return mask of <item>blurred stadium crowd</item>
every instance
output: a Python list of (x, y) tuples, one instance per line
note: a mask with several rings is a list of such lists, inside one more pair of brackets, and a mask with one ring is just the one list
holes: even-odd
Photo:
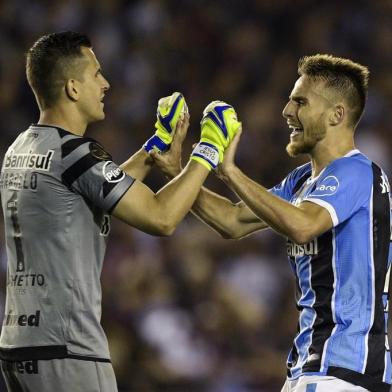
[[(129, 1), (121, 0), (38, 1), (24, 0), (2, 0), (0, 4), (0, 155), (16, 135), (38, 119), (38, 112), (24, 75), (24, 53), (37, 37), (45, 33), (66, 30), (82, 31), (89, 35), (111, 89), (105, 99), (106, 121), (92, 125), (88, 135), (100, 141), (119, 163), (135, 152), (152, 133), (158, 99), (175, 91), (183, 92), (191, 110), (191, 126), (184, 147), (184, 162), (198, 137), (200, 117), (203, 109), (211, 100), (222, 99), (234, 105), (243, 123), (244, 132), (238, 154), (238, 165), (250, 176), (268, 187), (276, 184), (292, 169), (303, 161), (289, 159), (284, 151), (290, 133), (280, 114), (296, 78), (296, 65), (299, 57), (306, 54), (327, 53), (348, 57), (369, 66), (371, 71), (370, 93), (366, 111), (357, 134), (357, 146), (382, 166), (391, 177), (391, 159), (392, 145), (388, 112), (392, 107), (392, 2), (388, 0), (369, 1), (259, 0), (194, 1), (152, 0)], [(294, 285), (285, 255), (285, 241), (271, 231), (260, 232), (239, 241), (224, 240), (190, 214), (171, 238), (158, 238), (146, 235), (114, 220), (102, 277), (103, 293), (103, 323), (108, 336), (120, 391), (197, 391), (216, 392), (279, 391), (285, 379), (285, 358), (295, 332), (297, 317), (294, 301)], [(3, 308), (6, 274), (6, 260), (3, 236), (0, 243), (2, 253), (0, 303)], [(212, 174), (206, 185), (236, 201), (235, 197)], [(156, 191), (165, 182), (164, 175), (154, 170), (146, 181)]]

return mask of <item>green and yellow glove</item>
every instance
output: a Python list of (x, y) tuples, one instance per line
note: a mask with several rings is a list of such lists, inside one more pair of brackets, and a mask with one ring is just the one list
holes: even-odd
[(210, 170), (216, 168), (217, 165), (223, 161), (224, 152), (240, 128), (241, 124), (237, 119), (237, 115), (233, 107), (222, 101), (213, 101), (203, 110), (203, 117), (201, 121), (201, 136), (200, 141), (192, 152), (191, 159), (195, 160), (202, 164)]
[(169, 149), (171, 144), (176, 127), (181, 114), (189, 111), (183, 95), (179, 92), (175, 92), (170, 96), (162, 98), (158, 101), (157, 114), (157, 120), (155, 124), (156, 132), (144, 145), (144, 149), (149, 153), (152, 149), (156, 149), (160, 151), (165, 151)]

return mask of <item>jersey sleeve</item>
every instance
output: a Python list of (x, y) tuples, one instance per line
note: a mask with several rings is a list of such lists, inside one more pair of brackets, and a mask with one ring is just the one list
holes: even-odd
[(349, 158), (342, 158), (329, 165), (320, 176), (316, 182), (313, 190), (305, 197), (303, 201), (313, 202), (327, 209), (333, 222), (334, 227), (348, 219), (363, 206), (368, 205), (371, 195), (373, 180), (371, 167), (365, 163)]
[(62, 182), (73, 191), (80, 194), (89, 200), (95, 205), (110, 213), (114, 208), (118, 202), (130, 187), (134, 183), (135, 179), (125, 173), (117, 164), (112, 161), (112, 157), (105, 151), (101, 145), (92, 139), (83, 137), (72, 137), (65, 141), (62, 145), (61, 151), (64, 168), (62, 175)]
[(269, 189), (270, 192), (282, 198), (287, 201), (290, 201), (294, 193), (296, 192), (297, 184), (302, 184), (304, 180), (310, 176), (311, 168), (310, 164), (306, 164), (297, 168), (290, 173), (283, 181), (272, 188)]

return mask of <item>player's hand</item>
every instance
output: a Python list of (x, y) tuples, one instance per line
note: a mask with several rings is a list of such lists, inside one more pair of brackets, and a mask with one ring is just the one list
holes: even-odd
[(166, 175), (172, 178), (178, 175), (182, 170), (181, 156), (182, 154), (182, 145), (187, 133), (189, 126), (189, 120), (190, 118), (189, 113), (183, 113), (180, 118), (177, 124), (173, 139), (171, 144), (171, 148), (166, 152), (162, 153), (158, 151), (154, 150), (150, 151), (150, 156), (152, 156), (157, 167), (163, 171)]
[(201, 136), (200, 141), (195, 148), (192, 153), (191, 159), (195, 160), (202, 164), (210, 170), (216, 168), (218, 164), (222, 162), (225, 150), (228, 146), (239, 129), (240, 125), (234, 108), (226, 103), (221, 101), (213, 101), (203, 110), (203, 117), (201, 121)]
[(222, 162), (216, 169), (216, 175), (222, 180), (226, 182), (232, 170), (235, 166), (235, 157), (239, 142), (241, 137), (242, 131), (242, 126), (241, 124), (238, 130), (232, 141), (226, 150), (224, 154), (224, 158)]
[(183, 95), (179, 92), (175, 92), (170, 96), (162, 98), (158, 101), (157, 114), (157, 120), (155, 124), (156, 132), (144, 145), (144, 149), (148, 152), (154, 149), (158, 151), (165, 151), (169, 149), (173, 139), (177, 124), (180, 118), (181, 114), (188, 113), (188, 108)]

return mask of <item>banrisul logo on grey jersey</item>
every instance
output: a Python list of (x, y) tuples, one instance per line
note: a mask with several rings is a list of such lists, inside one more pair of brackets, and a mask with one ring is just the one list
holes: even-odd
[(31, 150), (27, 153), (16, 153), (12, 150), (9, 150), (6, 155), (4, 160), (3, 167), (4, 170), (10, 169), (14, 170), (17, 169), (26, 170), (31, 169), (45, 171), (49, 171), (50, 169), (51, 161), (54, 154), (54, 150), (49, 150), (44, 154), (33, 153)]
[(115, 166), (115, 167), (108, 166), (114, 162), (109, 161), (104, 164), (102, 171), (105, 178), (107, 182), (112, 183), (116, 183), (121, 181), (125, 176), (125, 174), (120, 167)]

